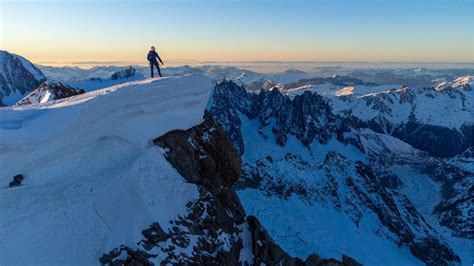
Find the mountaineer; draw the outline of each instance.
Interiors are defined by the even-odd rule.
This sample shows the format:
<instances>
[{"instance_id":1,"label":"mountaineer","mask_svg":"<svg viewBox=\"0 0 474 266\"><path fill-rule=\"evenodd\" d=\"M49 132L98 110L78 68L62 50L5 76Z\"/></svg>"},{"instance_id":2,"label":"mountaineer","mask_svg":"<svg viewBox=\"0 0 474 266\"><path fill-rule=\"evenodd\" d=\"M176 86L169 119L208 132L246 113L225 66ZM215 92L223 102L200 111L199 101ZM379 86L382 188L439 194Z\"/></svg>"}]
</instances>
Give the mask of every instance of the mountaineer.
<instances>
[{"instance_id":1,"label":"mountaineer","mask_svg":"<svg viewBox=\"0 0 474 266\"><path fill-rule=\"evenodd\" d=\"M154 77L153 68L155 66L158 72L158 74L161 78L162 77L158 61L157 60L163 65L165 65L164 64L157 52L155 51L155 47L153 46L151 46L151 48L149 52L148 51L147 60L148 60L150 65L151 75L152 79Z\"/></svg>"}]
</instances>

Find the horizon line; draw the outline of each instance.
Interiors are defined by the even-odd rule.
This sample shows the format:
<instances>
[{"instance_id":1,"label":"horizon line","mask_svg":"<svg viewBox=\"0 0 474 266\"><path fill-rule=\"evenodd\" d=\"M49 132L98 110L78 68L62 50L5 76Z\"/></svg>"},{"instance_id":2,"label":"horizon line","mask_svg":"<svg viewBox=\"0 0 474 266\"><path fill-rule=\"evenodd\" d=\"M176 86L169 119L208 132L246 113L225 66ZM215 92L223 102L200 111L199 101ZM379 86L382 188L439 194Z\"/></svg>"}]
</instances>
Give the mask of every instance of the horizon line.
<instances>
[{"instance_id":1,"label":"horizon line","mask_svg":"<svg viewBox=\"0 0 474 266\"><path fill-rule=\"evenodd\" d=\"M374 63L397 64L401 64L405 63L410 64L474 64L474 61L445 61L447 62L439 61L369 61L352 61L348 60L338 61L326 61L300 60L258 60L230 61L232 60L216 61L217 60L204 61L189 59L169 59L168 62L193 62L201 64L231 63L257 63L276 64L295 63L300 64L323 63ZM34 64L70 64L74 65L95 64L120 64L137 63L140 61L39 61ZM143 64L147 64L145 61Z\"/></svg>"}]
</instances>

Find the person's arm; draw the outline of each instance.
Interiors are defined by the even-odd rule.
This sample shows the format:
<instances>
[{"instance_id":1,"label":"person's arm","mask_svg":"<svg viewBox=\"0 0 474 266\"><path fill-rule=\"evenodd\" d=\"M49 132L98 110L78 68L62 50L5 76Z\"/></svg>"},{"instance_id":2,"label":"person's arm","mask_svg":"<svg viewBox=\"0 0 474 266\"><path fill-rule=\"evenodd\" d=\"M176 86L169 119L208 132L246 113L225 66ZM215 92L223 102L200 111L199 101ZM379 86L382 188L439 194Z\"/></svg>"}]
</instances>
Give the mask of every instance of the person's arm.
<instances>
[{"instance_id":1,"label":"person's arm","mask_svg":"<svg viewBox=\"0 0 474 266\"><path fill-rule=\"evenodd\" d=\"M156 54L158 59L161 64L164 65L164 64L159 55L158 54L157 52Z\"/></svg>"}]
</instances>

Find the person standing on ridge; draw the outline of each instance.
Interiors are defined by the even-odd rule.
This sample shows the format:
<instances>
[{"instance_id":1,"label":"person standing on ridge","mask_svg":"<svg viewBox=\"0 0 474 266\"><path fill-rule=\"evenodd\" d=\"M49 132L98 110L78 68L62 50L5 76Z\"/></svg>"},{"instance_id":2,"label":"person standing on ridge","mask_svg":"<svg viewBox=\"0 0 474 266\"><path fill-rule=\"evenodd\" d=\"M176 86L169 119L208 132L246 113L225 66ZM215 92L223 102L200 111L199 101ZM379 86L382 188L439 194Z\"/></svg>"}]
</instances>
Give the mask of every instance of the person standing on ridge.
<instances>
[{"instance_id":1,"label":"person standing on ridge","mask_svg":"<svg viewBox=\"0 0 474 266\"><path fill-rule=\"evenodd\" d=\"M162 77L158 61L157 60L163 65L165 65L164 64L157 52L155 51L155 47L153 46L151 46L151 48L147 56L147 60L149 61L151 71L151 75L152 79L154 76L153 67L155 66L157 70L159 76Z\"/></svg>"}]
</instances>

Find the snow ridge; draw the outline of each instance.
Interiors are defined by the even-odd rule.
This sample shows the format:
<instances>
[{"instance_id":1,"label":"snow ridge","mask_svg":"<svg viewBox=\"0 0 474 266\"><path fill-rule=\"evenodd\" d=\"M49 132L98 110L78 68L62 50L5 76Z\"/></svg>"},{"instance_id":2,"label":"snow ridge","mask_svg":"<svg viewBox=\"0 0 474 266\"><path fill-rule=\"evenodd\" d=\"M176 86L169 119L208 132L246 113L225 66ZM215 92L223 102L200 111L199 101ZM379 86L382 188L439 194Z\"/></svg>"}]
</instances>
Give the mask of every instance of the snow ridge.
<instances>
[{"instance_id":1,"label":"snow ridge","mask_svg":"<svg viewBox=\"0 0 474 266\"><path fill-rule=\"evenodd\" d=\"M186 212L186 203L200 197L196 185L188 183L165 159L163 150L151 144L153 139L175 129L187 129L200 123L207 103L212 86L210 79L202 75L192 75L184 77L161 78L125 83L109 88L64 99L34 105L0 108L0 184L7 184L15 174L23 174L25 178L22 185L16 188L0 187L0 236L0 264L49 264L53 262L64 265L75 264L96 265L103 252L122 244L135 246L144 228L157 221L165 226L171 220ZM28 251L28 256L19 254L18 246Z\"/></svg>"}]
</instances>

